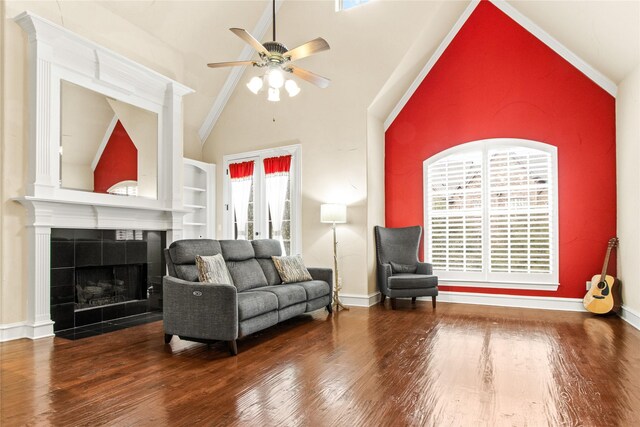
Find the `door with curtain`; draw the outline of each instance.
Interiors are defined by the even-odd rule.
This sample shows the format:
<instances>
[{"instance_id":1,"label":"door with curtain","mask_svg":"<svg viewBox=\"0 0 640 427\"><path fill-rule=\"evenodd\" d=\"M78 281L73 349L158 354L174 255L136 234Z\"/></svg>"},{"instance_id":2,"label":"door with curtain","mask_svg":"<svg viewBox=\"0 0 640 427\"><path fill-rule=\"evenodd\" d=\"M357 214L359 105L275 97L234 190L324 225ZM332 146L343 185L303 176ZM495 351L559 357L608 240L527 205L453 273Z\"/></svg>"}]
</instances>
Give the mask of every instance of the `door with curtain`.
<instances>
[{"instance_id":1,"label":"door with curtain","mask_svg":"<svg viewBox=\"0 0 640 427\"><path fill-rule=\"evenodd\" d=\"M298 222L299 212L299 186L297 178L296 151L278 149L257 152L257 155L243 155L225 157L226 171L226 180L224 212L225 218L225 235L229 238L250 240L268 238L280 240L283 254L299 253L299 226Z\"/></svg>"}]
</instances>

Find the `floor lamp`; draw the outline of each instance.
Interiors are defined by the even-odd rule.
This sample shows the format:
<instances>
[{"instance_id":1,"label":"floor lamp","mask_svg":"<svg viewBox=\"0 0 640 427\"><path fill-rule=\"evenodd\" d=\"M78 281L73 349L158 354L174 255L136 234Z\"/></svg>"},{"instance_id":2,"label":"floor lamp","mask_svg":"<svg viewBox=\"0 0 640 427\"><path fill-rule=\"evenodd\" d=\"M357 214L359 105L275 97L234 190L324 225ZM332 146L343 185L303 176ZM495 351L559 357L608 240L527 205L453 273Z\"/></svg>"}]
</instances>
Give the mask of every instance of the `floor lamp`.
<instances>
[{"instance_id":1,"label":"floor lamp","mask_svg":"<svg viewBox=\"0 0 640 427\"><path fill-rule=\"evenodd\" d=\"M332 223L333 239L334 267L334 276L333 299L332 304L335 308L337 312L340 308L348 310L339 300L339 292L341 289L341 283L339 278L338 265L337 250L336 227L336 223L346 223L346 205L336 204L321 204L321 223Z\"/></svg>"}]
</instances>

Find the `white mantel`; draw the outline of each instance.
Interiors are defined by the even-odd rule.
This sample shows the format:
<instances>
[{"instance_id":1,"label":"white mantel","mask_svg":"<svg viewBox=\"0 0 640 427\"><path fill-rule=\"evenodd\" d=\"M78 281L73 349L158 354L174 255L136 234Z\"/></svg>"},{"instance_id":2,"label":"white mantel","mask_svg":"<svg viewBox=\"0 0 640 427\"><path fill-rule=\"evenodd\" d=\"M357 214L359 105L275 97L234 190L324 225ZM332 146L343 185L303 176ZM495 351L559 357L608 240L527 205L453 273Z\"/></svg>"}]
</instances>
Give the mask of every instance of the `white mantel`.
<instances>
[{"instance_id":1,"label":"white mantel","mask_svg":"<svg viewBox=\"0 0 640 427\"><path fill-rule=\"evenodd\" d=\"M26 206L29 247L27 321L23 328L25 338L40 338L54 335L50 313L50 268L51 228L167 230L167 244L182 237L182 217L186 212L182 202L183 137L182 97L194 91L179 83L57 25L25 11L14 19L28 35L29 65L29 165L25 196L14 200ZM62 79L156 113L158 117L158 199L110 195L60 188L60 87Z\"/></svg>"}]
</instances>

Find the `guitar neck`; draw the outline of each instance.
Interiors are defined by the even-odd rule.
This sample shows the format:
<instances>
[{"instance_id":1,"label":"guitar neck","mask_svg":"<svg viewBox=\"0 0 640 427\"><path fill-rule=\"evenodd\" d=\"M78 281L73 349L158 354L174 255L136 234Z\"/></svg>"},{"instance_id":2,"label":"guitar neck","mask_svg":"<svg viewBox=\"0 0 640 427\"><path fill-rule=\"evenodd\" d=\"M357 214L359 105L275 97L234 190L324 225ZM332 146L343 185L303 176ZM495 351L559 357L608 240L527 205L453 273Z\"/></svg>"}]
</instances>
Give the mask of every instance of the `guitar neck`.
<instances>
[{"instance_id":1,"label":"guitar neck","mask_svg":"<svg viewBox=\"0 0 640 427\"><path fill-rule=\"evenodd\" d=\"M600 281L604 281L606 276L611 252L613 246L609 246L607 250L605 259L600 279Z\"/></svg>"}]
</instances>

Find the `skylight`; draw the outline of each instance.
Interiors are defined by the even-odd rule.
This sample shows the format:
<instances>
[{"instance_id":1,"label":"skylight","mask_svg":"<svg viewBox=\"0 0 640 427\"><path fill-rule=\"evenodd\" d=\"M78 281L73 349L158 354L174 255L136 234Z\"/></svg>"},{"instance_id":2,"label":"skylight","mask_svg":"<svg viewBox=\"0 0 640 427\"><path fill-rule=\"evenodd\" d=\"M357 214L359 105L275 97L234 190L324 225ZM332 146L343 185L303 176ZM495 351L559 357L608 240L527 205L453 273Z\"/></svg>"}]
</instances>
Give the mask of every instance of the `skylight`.
<instances>
[{"instance_id":1,"label":"skylight","mask_svg":"<svg viewBox=\"0 0 640 427\"><path fill-rule=\"evenodd\" d=\"M336 0L336 11L346 10L366 3L370 0Z\"/></svg>"}]
</instances>

